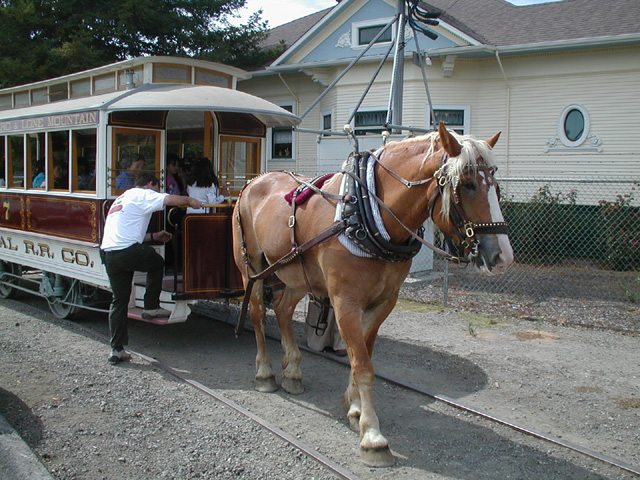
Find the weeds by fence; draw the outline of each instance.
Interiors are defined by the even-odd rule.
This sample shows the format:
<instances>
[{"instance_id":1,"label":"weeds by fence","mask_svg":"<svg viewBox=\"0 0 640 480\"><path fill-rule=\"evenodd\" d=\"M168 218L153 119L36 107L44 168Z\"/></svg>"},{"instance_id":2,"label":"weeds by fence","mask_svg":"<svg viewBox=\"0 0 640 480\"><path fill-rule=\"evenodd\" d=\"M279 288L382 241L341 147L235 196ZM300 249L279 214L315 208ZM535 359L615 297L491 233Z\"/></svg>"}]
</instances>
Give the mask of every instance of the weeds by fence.
<instances>
[{"instance_id":1,"label":"weeds by fence","mask_svg":"<svg viewBox=\"0 0 640 480\"><path fill-rule=\"evenodd\" d=\"M500 179L500 185L504 193L501 201L504 216L509 225L511 243L514 249L516 262L508 272L496 277L481 276L470 268L449 267L443 287L458 291L487 292L509 295L522 295L537 299L552 297L567 297L636 302L640 301L640 187L637 181L625 179L588 180L526 179ZM445 272L445 263L436 257L433 272ZM436 244L442 242L436 234Z\"/></svg>"}]
</instances>

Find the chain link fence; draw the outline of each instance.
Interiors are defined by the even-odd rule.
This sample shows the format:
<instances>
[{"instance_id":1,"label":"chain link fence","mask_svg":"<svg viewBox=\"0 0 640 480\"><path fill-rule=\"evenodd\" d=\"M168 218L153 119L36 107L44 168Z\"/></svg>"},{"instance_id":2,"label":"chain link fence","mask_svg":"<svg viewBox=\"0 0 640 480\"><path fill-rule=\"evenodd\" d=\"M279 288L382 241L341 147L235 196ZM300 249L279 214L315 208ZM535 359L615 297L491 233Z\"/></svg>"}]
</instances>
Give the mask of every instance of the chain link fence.
<instances>
[{"instance_id":1,"label":"chain link fence","mask_svg":"<svg viewBox=\"0 0 640 480\"><path fill-rule=\"evenodd\" d=\"M640 178L601 177L596 179L564 178L498 178L501 190L502 211L509 226L510 238L515 254L515 262L506 273L493 277L483 275L473 268L452 265L423 248L413 262L409 282L416 280L429 285L429 292L424 295L426 300L446 303L454 296L468 296L488 294L516 298L522 301L538 302L550 299L587 299L591 301L640 303ZM436 229L432 243L441 248L447 248ZM319 172L303 171L299 173L313 177Z\"/></svg>"},{"instance_id":2,"label":"chain link fence","mask_svg":"<svg viewBox=\"0 0 640 480\"><path fill-rule=\"evenodd\" d=\"M505 274L493 278L482 275L472 268L460 268L435 257L432 267L425 265L421 275L430 275L438 286L442 285L445 305L450 296L465 293L514 295L536 301L552 298L567 298L640 303L640 187L639 180L609 178L600 180L511 178L499 180L502 191L501 203L504 216L509 226L510 238L515 254L515 263ZM435 243L443 246L441 234L435 233ZM413 270L421 271L420 265L415 265Z\"/></svg>"}]
</instances>

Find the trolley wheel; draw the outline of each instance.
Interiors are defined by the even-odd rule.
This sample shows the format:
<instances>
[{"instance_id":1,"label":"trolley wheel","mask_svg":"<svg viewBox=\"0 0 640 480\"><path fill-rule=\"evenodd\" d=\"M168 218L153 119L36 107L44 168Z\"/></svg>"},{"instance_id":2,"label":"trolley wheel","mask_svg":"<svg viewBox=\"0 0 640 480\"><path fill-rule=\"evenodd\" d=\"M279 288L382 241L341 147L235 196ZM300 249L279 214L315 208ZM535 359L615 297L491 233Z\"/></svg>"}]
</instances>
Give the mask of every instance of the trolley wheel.
<instances>
[{"instance_id":1,"label":"trolley wheel","mask_svg":"<svg viewBox=\"0 0 640 480\"><path fill-rule=\"evenodd\" d=\"M81 301L80 282L64 276L58 276L55 286L60 291L55 295L50 295L46 297L51 311L57 318L64 319L71 319L81 308L77 306Z\"/></svg>"},{"instance_id":2,"label":"trolley wheel","mask_svg":"<svg viewBox=\"0 0 640 480\"><path fill-rule=\"evenodd\" d=\"M8 284L16 284L19 280L13 276L5 278L2 278L4 273L5 273L17 276L21 276L22 272L22 268L21 265L0 261L0 298L7 299L14 298L19 290Z\"/></svg>"}]
</instances>

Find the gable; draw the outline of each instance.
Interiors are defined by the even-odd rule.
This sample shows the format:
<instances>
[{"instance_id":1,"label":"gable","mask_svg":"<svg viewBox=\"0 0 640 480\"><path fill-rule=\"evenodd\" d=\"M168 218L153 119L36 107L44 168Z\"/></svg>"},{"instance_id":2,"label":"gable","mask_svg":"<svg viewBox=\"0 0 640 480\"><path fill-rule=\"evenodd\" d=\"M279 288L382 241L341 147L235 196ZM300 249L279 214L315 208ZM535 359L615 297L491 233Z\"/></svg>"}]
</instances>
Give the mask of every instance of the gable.
<instances>
[{"instance_id":1,"label":"gable","mask_svg":"<svg viewBox=\"0 0 640 480\"><path fill-rule=\"evenodd\" d=\"M385 26L396 14L396 5L384 0L343 0L338 6L277 60L272 65L291 65L330 62L354 58L360 54L366 45L358 45L358 31L369 26ZM430 27L438 34L438 38L433 40L420 33L418 39L420 49L443 48L475 44L473 40L442 21L438 27ZM383 56L389 48L390 42L384 42L379 45L373 45L364 56ZM405 36L405 51L416 51L416 45L411 28L407 26ZM394 23L392 36L396 32Z\"/></svg>"}]
</instances>

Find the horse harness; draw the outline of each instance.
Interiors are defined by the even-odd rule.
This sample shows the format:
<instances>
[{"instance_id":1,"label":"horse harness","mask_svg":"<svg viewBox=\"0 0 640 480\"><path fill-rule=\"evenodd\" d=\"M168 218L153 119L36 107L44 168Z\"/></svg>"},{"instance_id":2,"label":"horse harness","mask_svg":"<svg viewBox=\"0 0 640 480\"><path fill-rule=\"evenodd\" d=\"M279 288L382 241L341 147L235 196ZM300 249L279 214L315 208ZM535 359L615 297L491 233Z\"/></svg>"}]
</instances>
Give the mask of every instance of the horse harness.
<instances>
[{"instance_id":1,"label":"horse harness","mask_svg":"<svg viewBox=\"0 0 640 480\"><path fill-rule=\"evenodd\" d=\"M461 178L457 176L452 178L446 173L448 156L445 152L441 159L440 168L434 173L434 177L437 181L437 189L438 195L443 196L445 187L449 184L451 191L451 202L450 217L453 223L455 231L461 241L458 245L447 239L451 251L456 252L458 256L467 256L471 261L478 256L479 243L475 234L508 234L508 227L506 222L499 222L477 223L470 221L462 208L458 191ZM478 163L474 166L468 166L465 170L475 169L473 170L484 172L489 186L495 185L498 199L500 201L500 191L499 186L494 177L497 167L490 166L485 163Z\"/></svg>"},{"instance_id":2,"label":"horse harness","mask_svg":"<svg viewBox=\"0 0 640 480\"><path fill-rule=\"evenodd\" d=\"M470 221L461 206L458 192L459 178L450 179L446 174L448 155L443 154L440 168L435 172L434 177L416 181L408 181L381 163L373 152L365 152L350 155L345 168L340 172L347 177L345 193L338 195L324 191L315 184L320 177L307 181L292 172L286 172L301 185L292 192L291 199L292 211L287 223L291 231L292 248L288 253L262 271L257 272L251 263L247 252L239 208L236 215L241 237L241 250L247 269L253 272L249 277L241 311L235 331L236 336L240 334L243 326L254 281L266 278L299 257L301 261L303 273L311 299L315 300L304 267L302 254L313 247L339 235L344 232L351 241L374 258L385 261L404 262L414 257L423 245L452 262L458 264L468 263L478 255L478 244L476 233L507 233L507 226L505 222L497 222L477 224ZM375 162L397 180L408 188L428 183L435 178L438 187L434 198L430 199L429 204L432 209L438 195L442 195L447 185L451 187L452 201L451 218L462 241L459 248L451 246L458 255L453 255L424 240L422 226L416 233L404 225L388 206L368 188L366 180L367 163L371 161ZM341 219L335 221L317 235L298 246L295 237L295 214L297 197L309 189L325 198L341 201L343 206ZM401 245L395 244L385 239L372 217L371 203L369 198L373 198L376 203L396 220L411 235L406 243ZM477 169L488 173L488 182L495 182L493 175L496 168L478 163ZM240 191L239 202L243 191L250 182Z\"/></svg>"}]
</instances>

